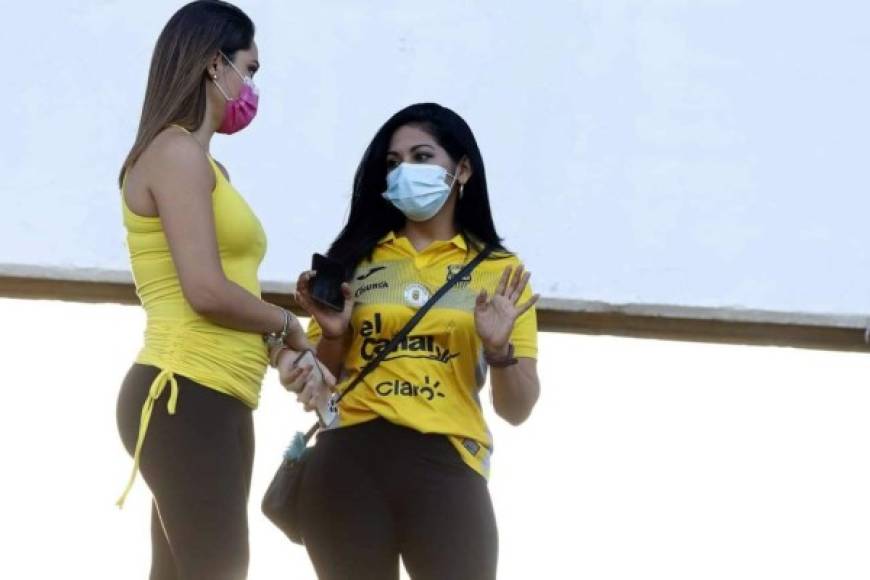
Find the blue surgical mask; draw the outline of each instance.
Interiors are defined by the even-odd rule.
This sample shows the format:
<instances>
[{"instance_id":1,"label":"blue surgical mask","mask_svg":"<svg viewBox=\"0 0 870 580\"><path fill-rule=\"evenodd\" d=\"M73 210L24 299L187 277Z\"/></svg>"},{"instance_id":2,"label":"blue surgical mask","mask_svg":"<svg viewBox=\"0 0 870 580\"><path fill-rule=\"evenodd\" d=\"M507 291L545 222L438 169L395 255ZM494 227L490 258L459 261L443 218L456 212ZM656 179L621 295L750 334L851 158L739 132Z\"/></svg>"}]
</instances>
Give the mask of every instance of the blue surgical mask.
<instances>
[{"instance_id":1,"label":"blue surgical mask","mask_svg":"<svg viewBox=\"0 0 870 580\"><path fill-rule=\"evenodd\" d=\"M448 184L446 178L450 175L442 166L431 164L415 164L403 163L390 171L387 177L388 190L381 194L409 219L418 222L427 221L436 215L445 204L456 181L455 176L452 183Z\"/></svg>"}]
</instances>

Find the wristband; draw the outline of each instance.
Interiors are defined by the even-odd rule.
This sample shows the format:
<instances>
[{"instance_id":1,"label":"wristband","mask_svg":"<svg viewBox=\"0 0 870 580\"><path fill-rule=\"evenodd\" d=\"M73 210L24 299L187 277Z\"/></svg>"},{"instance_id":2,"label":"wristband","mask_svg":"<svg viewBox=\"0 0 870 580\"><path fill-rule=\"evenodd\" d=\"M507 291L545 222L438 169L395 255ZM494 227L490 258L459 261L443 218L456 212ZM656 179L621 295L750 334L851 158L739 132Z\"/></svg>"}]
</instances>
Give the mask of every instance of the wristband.
<instances>
[{"instance_id":1,"label":"wristband","mask_svg":"<svg viewBox=\"0 0 870 580\"><path fill-rule=\"evenodd\" d=\"M518 359L514 355L514 347L513 343L508 343L508 353L505 355L494 355L489 353L484 350L484 357L486 362L490 367L497 368L504 368L518 363Z\"/></svg>"}]
</instances>

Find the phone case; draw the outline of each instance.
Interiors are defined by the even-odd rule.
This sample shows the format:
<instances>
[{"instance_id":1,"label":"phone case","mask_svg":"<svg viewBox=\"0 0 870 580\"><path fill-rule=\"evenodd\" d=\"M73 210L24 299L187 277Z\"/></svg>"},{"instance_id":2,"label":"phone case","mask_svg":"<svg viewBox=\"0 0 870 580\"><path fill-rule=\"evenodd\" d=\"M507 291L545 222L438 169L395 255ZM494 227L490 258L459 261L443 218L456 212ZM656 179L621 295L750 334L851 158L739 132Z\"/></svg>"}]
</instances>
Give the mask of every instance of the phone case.
<instances>
[{"instance_id":1,"label":"phone case","mask_svg":"<svg viewBox=\"0 0 870 580\"><path fill-rule=\"evenodd\" d=\"M314 254L312 258L312 267L317 273L311 281L311 295L314 300L334 310L341 312L344 308L345 301L341 287L344 281L344 269L341 263L320 254Z\"/></svg>"}]
</instances>

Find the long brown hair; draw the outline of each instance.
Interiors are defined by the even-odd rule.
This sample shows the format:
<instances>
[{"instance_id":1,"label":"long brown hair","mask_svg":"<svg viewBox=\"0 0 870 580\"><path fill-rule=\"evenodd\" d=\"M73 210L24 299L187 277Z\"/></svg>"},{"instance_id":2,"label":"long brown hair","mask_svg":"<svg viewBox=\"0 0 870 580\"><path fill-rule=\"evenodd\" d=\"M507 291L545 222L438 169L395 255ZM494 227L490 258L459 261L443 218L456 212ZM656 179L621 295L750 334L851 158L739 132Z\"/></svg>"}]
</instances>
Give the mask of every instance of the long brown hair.
<instances>
[{"instance_id":1,"label":"long brown hair","mask_svg":"<svg viewBox=\"0 0 870 580\"><path fill-rule=\"evenodd\" d=\"M159 36L152 57L143 107L136 139L123 164L119 176L119 185L123 184L124 175L158 134L171 124L177 124L191 131L198 129L203 124L206 108L206 83L208 79L207 68L211 60L219 51L232 60L237 51L251 49L255 31L254 24L244 12L232 4L219 0L197 0L184 6L173 15Z\"/></svg>"}]
</instances>

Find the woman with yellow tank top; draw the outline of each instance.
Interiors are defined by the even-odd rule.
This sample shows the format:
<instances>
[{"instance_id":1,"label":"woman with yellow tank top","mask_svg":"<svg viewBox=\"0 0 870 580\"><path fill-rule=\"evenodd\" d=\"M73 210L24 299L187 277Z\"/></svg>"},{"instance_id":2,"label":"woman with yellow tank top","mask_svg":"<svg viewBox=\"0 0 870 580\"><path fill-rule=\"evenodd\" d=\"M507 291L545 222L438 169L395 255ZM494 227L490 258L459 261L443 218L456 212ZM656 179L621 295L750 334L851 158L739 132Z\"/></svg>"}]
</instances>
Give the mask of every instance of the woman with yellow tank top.
<instances>
[{"instance_id":1,"label":"woman with yellow tank top","mask_svg":"<svg viewBox=\"0 0 870 580\"><path fill-rule=\"evenodd\" d=\"M257 406L260 388L269 359L269 349L284 345L299 350L309 346L298 320L286 310L261 300L257 271L266 251L266 236L258 219L231 183L225 170L208 154L213 133L233 134L248 125L255 115L259 96L252 79L259 66L253 23L239 8L218 0L198 0L178 9L164 28L154 50L142 114L136 140L120 171L121 201L135 288L148 317L143 347L124 380L118 400L118 425L123 443L133 458L133 474L118 504L122 504L139 470L153 494L151 579L244 579L248 564L247 507L254 447L251 411ZM281 377L304 389L306 407L313 392L331 385L316 382L309 369L291 369L286 355L280 362Z\"/></svg>"}]
</instances>

